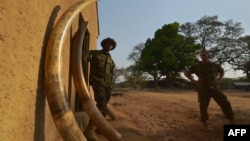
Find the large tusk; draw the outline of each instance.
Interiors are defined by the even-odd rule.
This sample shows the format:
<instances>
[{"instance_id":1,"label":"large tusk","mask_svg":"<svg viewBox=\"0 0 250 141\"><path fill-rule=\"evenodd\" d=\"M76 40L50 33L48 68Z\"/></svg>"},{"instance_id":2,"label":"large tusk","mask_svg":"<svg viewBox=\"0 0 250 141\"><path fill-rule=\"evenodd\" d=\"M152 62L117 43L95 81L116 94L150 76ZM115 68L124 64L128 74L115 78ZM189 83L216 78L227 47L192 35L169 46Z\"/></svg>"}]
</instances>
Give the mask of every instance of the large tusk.
<instances>
[{"instance_id":1,"label":"large tusk","mask_svg":"<svg viewBox=\"0 0 250 141\"><path fill-rule=\"evenodd\" d=\"M45 86L47 98L50 110L54 121L56 126L64 141L86 141L86 139L82 133L69 106L63 86L62 67L62 46L64 42L64 38L66 34L66 32L69 28L73 20L76 16L85 7L89 4L98 1L96 0L84 0L86 1L81 1L77 3L68 9L59 19L51 33L46 50L45 63Z\"/></svg>"},{"instance_id":2,"label":"large tusk","mask_svg":"<svg viewBox=\"0 0 250 141\"><path fill-rule=\"evenodd\" d=\"M82 25L85 23L81 22L80 21L80 26L74 37L73 41L72 62L71 61L72 67L72 71L74 83L77 91L80 97L83 107L89 116L91 120L97 127L101 133L105 136L111 141L115 141L120 140L121 136L107 121L100 112L96 106L93 100L90 99L90 95L84 78L82 64L82 49L83 39L85 31L86 28L83 28L87 25Z\"/></svg>"}]
</instances>

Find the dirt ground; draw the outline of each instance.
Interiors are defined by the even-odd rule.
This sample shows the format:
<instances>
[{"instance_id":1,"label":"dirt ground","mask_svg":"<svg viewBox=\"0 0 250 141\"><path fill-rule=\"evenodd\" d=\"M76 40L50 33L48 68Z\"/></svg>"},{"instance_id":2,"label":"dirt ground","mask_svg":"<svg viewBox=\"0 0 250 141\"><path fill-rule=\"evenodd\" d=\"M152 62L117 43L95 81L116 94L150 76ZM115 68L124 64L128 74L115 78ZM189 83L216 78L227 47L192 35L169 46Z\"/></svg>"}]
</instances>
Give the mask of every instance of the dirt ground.
<instances>
[{"instance_id":1,"label":"dirt ground","mask_svg":"<svg viewBox=\"0 0 250 141\"><path fill-rule=\"evenodd\" d=\"M199 112L197 100L197 93L193 90L181 90L161 89L157 90L153 89L151 90L126 90L120 95L113 96L110 102L111 107L117 116L116 120L112 120L108 119L110 123L122 136L122 141L202 141L223 141L223 125L228 123L218 105L212 99L208 110L210 118L209 123L214 130L211 132L204 131L199 120ZM244 91L224 91L231 103L236 116L236 120L237 124L250 124L250 92Z\"/></svg>"}]
</instances>

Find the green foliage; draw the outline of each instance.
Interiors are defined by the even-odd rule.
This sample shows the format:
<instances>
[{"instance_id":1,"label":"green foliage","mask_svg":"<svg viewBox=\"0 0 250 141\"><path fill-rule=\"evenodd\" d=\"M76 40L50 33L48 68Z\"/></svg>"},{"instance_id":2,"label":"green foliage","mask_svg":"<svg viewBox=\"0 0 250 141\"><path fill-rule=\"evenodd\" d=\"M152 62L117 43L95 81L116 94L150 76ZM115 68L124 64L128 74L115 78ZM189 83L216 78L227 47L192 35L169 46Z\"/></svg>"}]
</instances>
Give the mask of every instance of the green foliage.
<instances>
[{"instance_id":1,"label":"green foliage","mask_svg":"<svg viewBox=\"0 0 250 141\"><path fill-rule=\"evenodd\" d=\"M175 22L174 23L165 25L161 28L156 31L153 39L149 39L146 41L144 49L143 48L140 60L140 61L142 68L145 72L147 72L155 78L153 79L158 79L162 76L172 77L179 76L179 73L183 71L186 67L191 65L194 63L195 59L195 51L201 48L201 45L197 44L195 44L195 40L191 37L187 37L187 38L180 34L179 33L179 23Z\"/></svg>"},{"instance_id":2,"label":"green foliage","mask_svg":"<svg viewBox=\"0 0 250 141\"><path fill-rule=\"evenodd\" d=\"M236 80L229 78L223 78L222 81L222 88L225 89L229 89L232 85L232 83Z\"/></svg>"},{"instance_id":3,"label":"green foliage","mask_svg":"<svg viewBox=\"0 0 250 141\"><path fill-rule=\"evenodd\" d=\"M235 78L234 82L249 82L249 79L246 77L240 77L236 79Z\"/></svg>"},{"instance_id":4,"label":"green foliage","mask_svg":"<svg viewBox=\"0 0 250 141\"><path fill-rule=\"evenodd\" d=\"M244 68L244 72L246 75L249 81L250 79L250 62L249 60L246 64L245 62Z\"/></svg>"},{"instance_id":5,"label":"green foliage","mask_svg":"<svg viewBox=\"0 0 250 141\"><path fill-rule=\"evenodd\" d=\"M189 22L181 25L177 22L172 23L163 25L162 27L156 30L153 38L151 40L150 38L146 40L145 44L138 44L130 55L128 59L134 61L132 73L129 75L140 76L144 76L141 74L146 73L152 76L156 84L159 79L164 76L170 81L177 76L182 72L188 67L192 65L198 60L197 57L199 53L202 48L208 50L210 56L210 60L219 64L228 63L232 65L234 70L244 70L250 81L250 36L240 37L244 31L239 22L235 22L231 19L223 22L218 20L218 16L205 16L193 23Z\"/></svg>"}]
</instances>

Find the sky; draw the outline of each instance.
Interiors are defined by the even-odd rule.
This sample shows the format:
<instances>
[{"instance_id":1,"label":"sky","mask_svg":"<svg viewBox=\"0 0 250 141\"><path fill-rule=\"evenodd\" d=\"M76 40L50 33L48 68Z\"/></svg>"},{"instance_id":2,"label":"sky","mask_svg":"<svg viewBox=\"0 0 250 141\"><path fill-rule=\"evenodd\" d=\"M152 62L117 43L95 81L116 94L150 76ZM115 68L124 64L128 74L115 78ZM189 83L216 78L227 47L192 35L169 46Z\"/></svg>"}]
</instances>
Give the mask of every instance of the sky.
<instances>
[{"instance_id":1,"label":"sky","mask_svg":"<svg viewBox=\"0 0 250 141\"><path fill-rule=\"evenodd\" d=\"M101 49L100 42L105 38L110 37L114 39L117 43L116 49L110 52L118 68L130 66L134 62L127 60L128 56L132 51L134 47L140 43L144 43L149 38L153 38L156 30L160 29L163 25L168 24L175 22L182 24L189 22L195 22L205 16L218 16L218 20L223 22L231 19L235 22L240 22L245 31L244 35L250 35L250 10L249 6L250 4L250 0L180 0L99 0L98 3L99 23L99 27L100 35L98 38L98 44L97 49ZM229 77L233 78L237 77L242 76L242 72L226 71L225 77ZM226 68L227 71L230 68Z\"/></svg>"}]
</instances>

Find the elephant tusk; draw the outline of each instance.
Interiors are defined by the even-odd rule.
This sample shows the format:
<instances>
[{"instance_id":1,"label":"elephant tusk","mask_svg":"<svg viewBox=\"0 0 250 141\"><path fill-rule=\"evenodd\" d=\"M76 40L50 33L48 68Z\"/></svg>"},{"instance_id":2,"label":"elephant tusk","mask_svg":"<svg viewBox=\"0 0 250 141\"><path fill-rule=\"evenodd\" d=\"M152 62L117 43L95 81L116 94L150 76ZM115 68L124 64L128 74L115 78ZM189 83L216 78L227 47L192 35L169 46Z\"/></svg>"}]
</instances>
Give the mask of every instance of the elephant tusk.
<instances>
[{"instance_id":1,"label":"elephant tusk","mask_svg":"<svg viewBox=\"0 0 250 141\"><path fill-rule=\"evenodd\" d=\"M84 0L86 1L81 1L75 4L66 11L60 18L51 32L46 50L45 59L45 88L47 99L52 116L56 126L64 141L87 141L83 134L78 125L72 111L69 106L63 86L62 67L62 47L66 33L70 26L73 20L76 16L83 8L92 3L98 0Z\"/></svg>"},{"instance_id":2,"label":"elephant tusk","mask_svg":"<svg viewBox=\"0 0 250 141\"><path fill-rule=\"evenodd\" d=\"M84 78L82 64L82 49L83 39L85 32L86 26L87 25L82 22L80 22L80 26L74 36L73 39L72 61L71 63L72 65L72 71L74 83L77 91L80 97L82 105L91 120L97 127L101 133L111 141L115 141L120 140L121 136L107 121L103 116L96 106L93 100L91 98L90 100L90 95Z\"/></svg>"}]
</instances>

